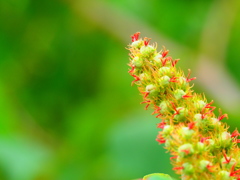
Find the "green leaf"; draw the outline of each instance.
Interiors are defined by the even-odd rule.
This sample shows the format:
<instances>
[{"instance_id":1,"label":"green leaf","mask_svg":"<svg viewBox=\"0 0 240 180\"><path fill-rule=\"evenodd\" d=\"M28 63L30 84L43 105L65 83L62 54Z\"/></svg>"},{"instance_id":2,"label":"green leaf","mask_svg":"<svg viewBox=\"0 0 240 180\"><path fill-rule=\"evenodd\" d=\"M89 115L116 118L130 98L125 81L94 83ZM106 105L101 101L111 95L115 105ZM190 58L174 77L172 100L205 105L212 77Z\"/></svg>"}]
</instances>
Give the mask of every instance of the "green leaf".
<instances>
[{"instance_id":1,"label":"green leaf","mask_svg":"<svg viewBox=\"0 0 240 180\"><path fill-rule=\"evenodd\" d=\"M152 174L151 174L144 176L142 180L173 180L168 174L158 173L154 173Z\"/></svg>"}]
</instances>

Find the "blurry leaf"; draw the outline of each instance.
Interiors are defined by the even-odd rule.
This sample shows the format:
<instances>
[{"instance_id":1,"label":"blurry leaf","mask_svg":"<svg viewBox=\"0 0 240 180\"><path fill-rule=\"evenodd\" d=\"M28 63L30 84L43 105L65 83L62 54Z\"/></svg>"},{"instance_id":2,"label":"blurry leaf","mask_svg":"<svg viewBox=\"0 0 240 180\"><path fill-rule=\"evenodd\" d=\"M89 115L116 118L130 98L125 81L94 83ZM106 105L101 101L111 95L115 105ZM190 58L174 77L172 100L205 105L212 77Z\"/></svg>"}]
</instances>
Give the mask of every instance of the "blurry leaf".
<instances>
[{"instance_id":1,"label":"blurry leaf","mask_svg":"<svg viewBox=\"0 0 240 180\"><path fill-rule=\"evenodd\" d=\"M4 137L2 135L0 138L0 167L2 168L9 180L30 180L37 176L43 169L44 171L46 166L51 159L49 150L37 143L32 141L25 137L20 137L20 136L16 134L16 135Z\"/></svg>"}]
</instances>

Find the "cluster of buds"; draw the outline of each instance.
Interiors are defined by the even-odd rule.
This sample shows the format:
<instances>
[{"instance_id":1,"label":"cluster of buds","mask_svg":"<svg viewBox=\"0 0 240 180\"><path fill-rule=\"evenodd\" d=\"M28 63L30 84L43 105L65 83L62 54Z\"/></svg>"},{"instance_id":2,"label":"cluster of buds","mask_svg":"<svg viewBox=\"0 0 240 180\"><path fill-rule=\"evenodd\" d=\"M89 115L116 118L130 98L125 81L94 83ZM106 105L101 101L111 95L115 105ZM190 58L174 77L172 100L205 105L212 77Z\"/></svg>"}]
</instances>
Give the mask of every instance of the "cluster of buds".
<instances>
[{"instance_id":1,"label":"cluster of buds","mask_svg":"<svg viewBox=\"0 0 240 180\"><path fill-rule=\"evenodd\" d=\"M168 54L169 51L164 48L158 53L156 44L150 44L150 38L141 39L139 31L132 36L132 42L128 48L130 52L129 74L135 79L131 83L138 86L139 91L143 96L143 104L146 104L146 109L150 106L154 109L153 112L160 121L157 127L162 129L159 133L156 140L161 144L165 144L165 148L171 153L172 157L170 158L176 173L181 175L181 178L185 180L197 180L202 179L211 180L240 180L240 160L238 144L240 141L238 137L240 134L236 129L232 134L228 132L228 126L220 120L228 118L227 114L222 114L220 109L217 116L214 111L217 107L213 106L213 101L207 102L206 98L202 95L195 93L192 89L191 81L197 78L191 76L190 69L186 77L182 70L175 68L179 59L172 59Z\"/></svg>"}]
</instances>

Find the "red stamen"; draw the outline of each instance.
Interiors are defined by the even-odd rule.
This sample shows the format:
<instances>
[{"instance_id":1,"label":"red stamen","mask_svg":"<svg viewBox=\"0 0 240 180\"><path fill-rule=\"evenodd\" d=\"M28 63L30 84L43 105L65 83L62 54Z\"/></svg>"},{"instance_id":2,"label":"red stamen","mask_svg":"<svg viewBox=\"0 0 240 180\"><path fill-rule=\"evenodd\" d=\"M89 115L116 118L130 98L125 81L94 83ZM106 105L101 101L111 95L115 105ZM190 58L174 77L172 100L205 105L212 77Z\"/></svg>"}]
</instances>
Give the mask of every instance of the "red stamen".
<instances>
[{"instance_id":1,"label":"red stamen","mask_svg":"<svg viewBox=\"0 0 240 180\"><path fill-rule=\"evenodd\" d=\"M191 152L190 151L189 149L184 149L186 150L180 150L183 152L187 155Z\"/></svg>"},{"instance_id":2,"label":"red stamen","mask_svg":"<svg viewBox=\"0 0 240 180\"><path fill-rule=\"evenodd\" d=\"M202 114L202 119L206 119L205 118L207 115L212 113L216 108L217 107L209 107L212 108L212 109L205 113L203 113L204 109L203 107Z\"/></svg>"},{"instance_id":3,"label":"red stamen","mask_svg":"<svg viewBox=\"0 0 240 180\"><path fill-rule=\"evenodd\" d=\"M161 108L158 106L154 105L155 109L155 110L152 114L152 115L157 114L159 114L155 117L157 118L162 115L160 112Z\"/></svg>"},{"instance_id":4,"label":"red stamen","mask_svg":"<svg viewBox=\"0 0 240 180\"><path fill-rule=\"evenodd\" d=\"M209 164L205 167L210 171L208 172L213 172L214 170L214 168L213 170L214 166Z\"/></svg>"},{"instance_id":5,"label":"red stamen","mask_svg":"<svg viewBox=\"0 0 240 180\"><path fill-rule=\"evenodd\" d=\"M235 139L237 140L233 140L233 142L240 143L240 139Z\"/></svg>"},{"instance_id":6,"label":"red stamen","mask_svg":"<svg viewBox=\"0 0 240 180\"><path fill-rule=\"evenodd\" d=\"M137 76L133 74L132 75L135 79L136 80L132 81L131 85L133 86L134 83L140 80L141 79Z\"/></svg>"},{"instance_id":7,"label":"red stamen","mask_svg":"<svg viewBox=\"0 0 240 180\"><path fill-rule=\"evenodd\" d=\"M172 63L172 57L168 57L161 59L162 65L162 66L166 66L165 65L167 61L171 61Z\"/></svg>"},{"instance_id":8,"label":"red stamen","mask_svg":"<svg viewBox=\"0 0 240 180\"><path fill-rule=\"evenodd\" d=\"M170 80L170 82L178 82L177 78L179 77L172 77Z\"/></svg>"},{"instance_id":9,"label":"red stamen","mask_svg":"<svg viewBox=\"0 0 240 180\"><path fill-rule=\"evenodd\" d=\"M148 103L145 107L146 111L147 110L149 106L151 101L149 99L148 101L144 101L139 104Z\"/></svg>"},{"instance_id":10,"label":"red stamen","mask_svg":"<svg viewBox=\"0 0 240 180\"><path fill-rule=\"evenodd\" d=\"M131 65L131 70L128 71L128 74L129 72L132 76L132 72L135 70L135 66L133 65Z\"/></svg>"},{"instance_id":11,"label":"red stamen","mask_svg":"<svg viewBox=\"0 0 240 180\"><path fill-rule=\"evenodd\" d=\"M150 104L148 104L145 106L145 110L147 110Z\"/></svg>"},{"instance_id":12,"label":"red stamen","mask_svg":"<svg viewBox=\"0 0 240 180\"><path fill-rule=\"evenodd\" d=\"M190 122L189 124L188 122L188 127L189 129L193 129L195 125L195 122Z\"/></svg>"},{"instance_id":13,"label":"red stamen","mask_svg":"<svg viewBox=\"0 0 240 180\"><path fill-rule=\"evenodd\" d=\"M166 141L162 135L160 134L159 134L156 139L156 141L157 141L161 144L165 143Z\"/></svg>"},{"instance_id":14,"label":"red stamen","mask_svg":"<svg viewBox=\"0 0 240 180\"><path fill-rule=\"evenodd\" d=\"M240 132L239 134L238 130L234 130L232 134L231 133L231 137L236 137L240 135Z\"/></svg>"},{"instance_id":15,"label":"red stamen","mask_svg":"<svg viewBox=\"0 0 240 180\"><path fill-rule=\"evenodd\" d=\"M164 57L162 60L161 58L162 66L166 66L165 65L167 61L166 57L165 59Z\"/></svg>"},{"instance_id":16,"label":"red stamen","mask_svg":"<svg viewBox=\"0 0 240 180\"><path fill-rule=\"evenodd\" d=\"M235 171L234 171L236 163L232 166L230 174L231 177L235 177L239 178L240 176L239 174L236 174L240 172L240 169L239 169Z\"/></svg>"},{"instance_id":17,"label":"red stamen","mask_svg":"<svg viewBox=\"0 0 240 180\"><path fill-rule=\"evenodd\" d=\"M181 170L185 168L183 167L175 167L171 169L175 170Z\"/></svg>"},{"instance_id":18,"label":"red stamen","mask_svg":"<svg viewBox=\"0 0 240 180\"><path fill-rule=\"evenodd\" d=\"M208 139L210 139L210 137L202 137L200 140L201 143L203 143Z\"/></svg>"},{"instance_id":19,"label":"red stamen","mask_svg":"<svg viewBox=\"0 0 240 180\"><path fill-rule=\"evenodd\" d=\"M149 94L149 92L145 92L144 99L146 99Z\"/></svg>"},{"instance_id":20,"label":"red stamen","mask_svg":"<svg viewBox=\"0 0 240 180\"><path fill-rule=\"evenodd\" d=\"M204 108L210 108L208 109L214 108L216 107L210 106L214 101L212 100L210 103L206 104Z\"/></svg>"},{"instance_id":21,"label":"red stamen","mask_svg":"<svg viewBox=\"0 0 240 180\"><path fill-rule=\"evenodd\" d=\"M175 110L175 114L174 112L173 117L178 114L179 114L181 109L184 109L182 108L176 109L176 107L173 102L169 102L171 103L174 110Z\"/></svg>"},{"instance_id":22,"label":"red stamen","mask_svg":"<svg viewBox=\"0 0 240 180\"><path fill-rule=\"evenodd\" d=\"M172 61L172 66L174 67L180 59L175 59L177 60Z\"/></svg>"},{"instance_id":23,"label":"red stamen","mask_svg":"<svg viewBox=\"0 0 240 180\"><path fill-rule=\"evenodd\" d=\"M158 123L157 128L159 128L163 129L166 124L163 120L161 123Z\"/></svg>"},{"instance_id":24,"label":"red stamen","mask_svg":"<svg viewBox=\"0 0 240 180\"><path fill-rule=\"evenodd\" d=\"M184 108L179 108L178 110L176 109L174 114L172 115L174 116L180 113L180 110Z\"/></svg>"},{"instance_id":25,"label":"red stamen","mask_svg":"<svg viewBox=\"0 0 240 180\"><path fill-rule=\"evenodd\" d=\"M175 159L179 158L178 157L177 155L175 156L170 157L170 160Z\"/></svg>"},{"instance_id":26,"label":"red stamen","mask_svg":"<svg viewBox=\"0 0 240 180\"><path fill-rule=\"evenodd\" d=\"M151 38L146 38L145 36L144 40L144 44L145 46L149 45L150 39Z\"/></svg>"},{"instance_id":27,"label":"red stamen","mask_svg":"<svg viewBox=\"0 0 240 180\"><path fill-rule=\"evenodd\" d=\"M189 79L191 72L191 71L192 70L188 69L189 72L187 77L186 80L188 82L189 82L196 79L196 77L191 78Z\"/></svg>"},{"instance_id":28,"label":"red stamen","mask_svg":"<svg viewBox=\"0 0 240 180\"><path fill-rule=\"evenodd\" d=\"M163 46L164 50L162 53L162 57L164 57L168 54L169 50L166 50L165 46L164 48Z\"/></svg>"},{"instance_id":29,"label":"red stamen","mask_svg":"<svg viewBox=\"0 0 240 180\"><path fill-rule=\"evenodd\" d=\"M227 164L231 162L231 156L228 160L226 153L224 152L223 151L223 155L226 161L222 163L224 163Z\"/></svg>"},{"instance_id":30,"label":"red stamen","mask_svg":"<svg viewBox=\"0 0 240 180\"><path fill-rule=\"evenodd\" d=\"M188 94L184 95L183 94L182 98L186 98L184 99L192 97L192 95L186 95Z\"/></svg>"},{"instance_id":31,"label":"red stamen","mask_svg":"<svg viewBox=\"0 0 240 180\"><path fill-rule=\"evenodd\" d=\"M139 32L135 33L132 37L131 35L132 41L132 42L137 41L139 37L140 33L141 32Z\"/></svg>"},{"instance_id":32,"label":"red stamen","mask_svg":"<svg viewBox=\"0 0 240 180\"><path fill-rule=\"evenodd\" d=\"M161 109L159 106L155 105L154 105L155 111L151 114L153 115L157 113L161 113L159 112Z\"/></svg>"},{"instance_id":33,"label":"red stamen","mask_svg":"<svg viewBox=\"0 0 240 180\"><path fill-rule=\"evenodd\" d=\"M226 114L222 114L224 115L220 115L218 118L219 122L220 121L224 118L227 118L228 120L228 115Z\"/></svg>"}]
</instances>

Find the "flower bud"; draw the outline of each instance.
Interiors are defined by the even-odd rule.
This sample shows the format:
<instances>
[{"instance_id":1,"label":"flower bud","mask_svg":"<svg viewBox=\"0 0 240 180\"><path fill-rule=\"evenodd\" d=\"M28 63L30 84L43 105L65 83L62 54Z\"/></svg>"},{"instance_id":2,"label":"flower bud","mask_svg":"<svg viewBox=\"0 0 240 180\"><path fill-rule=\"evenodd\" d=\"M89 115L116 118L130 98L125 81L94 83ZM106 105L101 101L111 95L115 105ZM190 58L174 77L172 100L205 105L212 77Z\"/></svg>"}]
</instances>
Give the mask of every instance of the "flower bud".
<instances>
[{"instance_id":1,"label":"flower bud","mask_svg":"<svg viewBox=\"0 0 240 180\"><path fill-rule=\"evenodd\" d=\"M139 75L140 80L143 81L147 81L151 78L150 77L147 73L143 73Z\"/></svg>"},{"instance_id":2,"label":"flower bud","mask_svg":"<svg viewBox=\"0 0 240 180\"><path fill-rule=\"evenodd\" d=\"M143 41L139 40L132 42L131 46L139 49L141 47L143 43Z\"/></svg>"},{"instance_id":3,"label":"flower bud","mask_svg":"<svg viewBox=\"0 0 240 180\"><path fill-rule=\"evenodd\" d=\"M183 121L188 113L188 109L182 107L178 107L177 109L176 107L177 112L178 113L174 115L174 119L177 121Z\"/></svg>"},{"instance_id":4,"label":"flower bud","mask_svg":"<svg viewBox=\"0 0 240 180\"><path fill-rule=\"evenodd\" d=\"M162 55L158 53L158 54L155 55L153 59L156 63L161 63L161 61Z\"/></svg>"},{"instance_id":5,"label":"flower bud","mask_svg":"<svg viewBox=\"0 0 240 180\"><path fill-rule=\"evenodd\" d=\"M161 67L158 71L161 76L166 75L170 75L171 73L171 71L169 67L164 67L166 66L162 67Z\"/></svg>"},{"instance_id":6,"label":"flower bud","mask_svg":"<svg viewBox=\"0 0 240 180\"><path fill-rule=\"evenodd\" d=\"M170 135L173 129L174 128L170 125L165 125L162 132L164 136L164 137Z\"/></svg>"},{"instance_id":7,"label":"flower bud","mask_svg":"<svg viewBox=\"0 0 240 180\"><path fill-rule=\"evenodd\" d=\"M192 155L194 152L194 150L192 144L188 143L181 145L178 149L179 156L184 158L185 157Z\"/></svg>"},{"instance_id":8,"label":"flower bud","mask_svg":"<svg viewBox=\"0 0 240 180\"><path fill-rule=\"evenodd\" d=\"M171 142L173 141L169 141L167 138L165 142L165 147L167 148L171 148L172 147L172 143Z\"/></svg>"},{"instance_id":9,"label":"flower bud","mask_svg":"<svg viewBox=\"0 0 240 180\"><path fill-rule=\"evenodd\" d=\"M164 86L168 85L170 81L170 77L169 77L165 75L163 76L159 79L159 84L163 86Z\"/></svg>"},{"instance_id":10,"label":"flower bud","mask_svg":"<svg viewBox=\"0 0 240 180\"><path fill-rule=\"evenodd\" d=\"M139 68L143 66L143 59L138 56L135 56L132 60L132 64L137 68Z\"/></svg>"},{"instance_id":11,"label":"flower bud","mask_svg":"<svg viewBox=\"0 0 240 180\"><path fill-rule=\"evenodd\" d=\"M180 89L176 89L178 90L175 90L173 96L174 94L174 96L177 100L182 99L182 95L183 97L186 93L182 90Z\"/></svg>"},{"instance_id":12,"label":"flower bud","mask_svg":"<svg viewBox=\"0 0 240 180\"><path fill-rule=\"evenodd\" d=\"M197 153L201 153L205 151L205 144L201 142L198 142L196 145L196 149Z\"/></svg>"},{"instance_id":13,"label":"flower bud","mask_svg":"<svg viewBox=\"0 0 240 180\"><path fill-rule=\"evenodd\" d=\"M156 89L156 86L152 84L148 85L146 87L146 92L152 93L151 92Z\"/></svg>"},{"instance_id":14,"label":"flower bud","mask_svg":"<svg viewBox=\"0 0 240 180\"><path fill-rule=\"evenodd\" d=\"M216 118L211 118L211 120L213 124L213 125L220 126L221 125L221 121L220 123L219 120Z\"/></svg>"},{"instance_id":15,"label":"flower bud","mask_svg":"<svg viewBox=\"0 0 240 180\"><path fill-rule=\"evenodd\" d=\"M167 113L169 110L169 102L167 101L162 101L159 106L160 108L160 113L163 114Z\"/></svg>"},{"instance_id":16,"label":"flower bud","mask_svg":"<svg viewBox=\"0 0 240 180\"><path fill-rule=\"evenodd\" d=\"M155 51L156 51L154 47L150 45L146 45L148 46L142 46L140 49L140 53L141 53L143 57L148 57L153 55Z\"/></svg>"},{"instance_id":17,"label":"flower bud","mask_svg":"<svg viewBox=\"0 0 240 180\"><path fill-rule=\"evenodd\" d=\"M183 167L183 173L186 175L190 175L194 172L194 168L193 165L187 162L182 165Z\"/></svg>"},{"instance_id":18,"label":"flower bud","mask_svg":"<svg viewBox=\"0 0 240 180\"><path fill-rule=\"evenodd\" d=\"M236 159L229 157L224 157L221 159L221 163L222 167L226 168L227 169L231 169L236 162L237 162Z\"/></svg>"},{"instance_id":19,"label":"flower bud","mask_svg":"<svg viewBox=\"0 0 240 180\"><path fill-rule=\"evenodd\" d=\"M230 172L223 170L218 173L220 179L218 180L231 180L232 178L230 176Z\"/></svg>"},{"instance_id":20,"label":"flower bud","mask_svg":"<svg viewBox=\"0 0 240 180\"><path fill-rule=\"evenodd\" d=\"M201 111L206 105L206 103L202 100L198 100L194 102L194 107L199 111Z\"/></svg>"},{"instance_id":21,"label":"flower bud","mask_svg":"<svg viewBox=\"0 0 240 180\"><path fill-rule=\"evenodd\" d=\"M202 114L195 114L194 117L194 119L193 119L195 123L195 124L197 127L201 126L202 120Z\"/></svg>"},{"instance_id":22,"label":"flower bud","mask_svg":"<svg viewBox=\"0 0 240 180\"><path fill-rule=\"evenodd\" d=\"M181 134L180 134L183 138L188 139L190 139L194 133L195 131L191 129L188 128L190 127L182 127L181 130Z\"/></svg>"},{"instance_id":23,"label":"flower bud","mask_svg":"<svg viewBox=\"0 0 240 180\"><path fill-rule=\"evenodd\" d=\"M181 86L181 88L186 89L186 87L190 84L185 80L187 79L183 77L180 77L179 76L178 81Z\"/></svg>"},{"instance_id":24,"label":"flower bud","mask_svg":"<svg viewBox=\"0 0 240 180\"><path fill-rule=\"evenodd\" d=\"M219 139L220 137L220 143L221 147L224 147L225 148L230 146L231 144L231 134L225 131L220 135Z\"/></svg>"},{"instance_id":25,"label":"flower bud","mask_svg":"<svg viewBox=\"0 0 240 180\"><path fill-rule=\"evenodd\" d=\"M210 146L214 146L215 145L215 141L212 139L206 139L206 143Z\"/></svg>"},{"instance_id":26,"label":"flower bud","mask_svg":"<svg viewBox=\"0 0 240 180\"><path fill-rule=\"evenodd\" d=\"M199 163L199 169L203 171L205 171L209 168L207 168L209 164L211 166L212 165L211 162L210 162L206 160L201 160Z\"/></svg>"},{"instance_id":27,"label":"flower bud","mask_svg":"<svg viewBox=\"0 0 240 180\"><path fill-rule=\"evenodd\" d=\"M149 94L148 98L149 96L149 98L153 98L153 96L155 96L158 92L156 86L152 84L148 85L146 87L146 92L150 93Z\"/></svg>"},{"instance_id":28,"label":"flower bud","mask_svg":"<svg viewBox=\"0 0 240 180\"><path fill-rule=\"evenodd\" d=\"M149 98L152 98L153 95L154 97L157 93L158 92L156 86L152 84L150 84L146 86L146 92L150 93L149 94Z\"/></svg>"}]
</instances>

